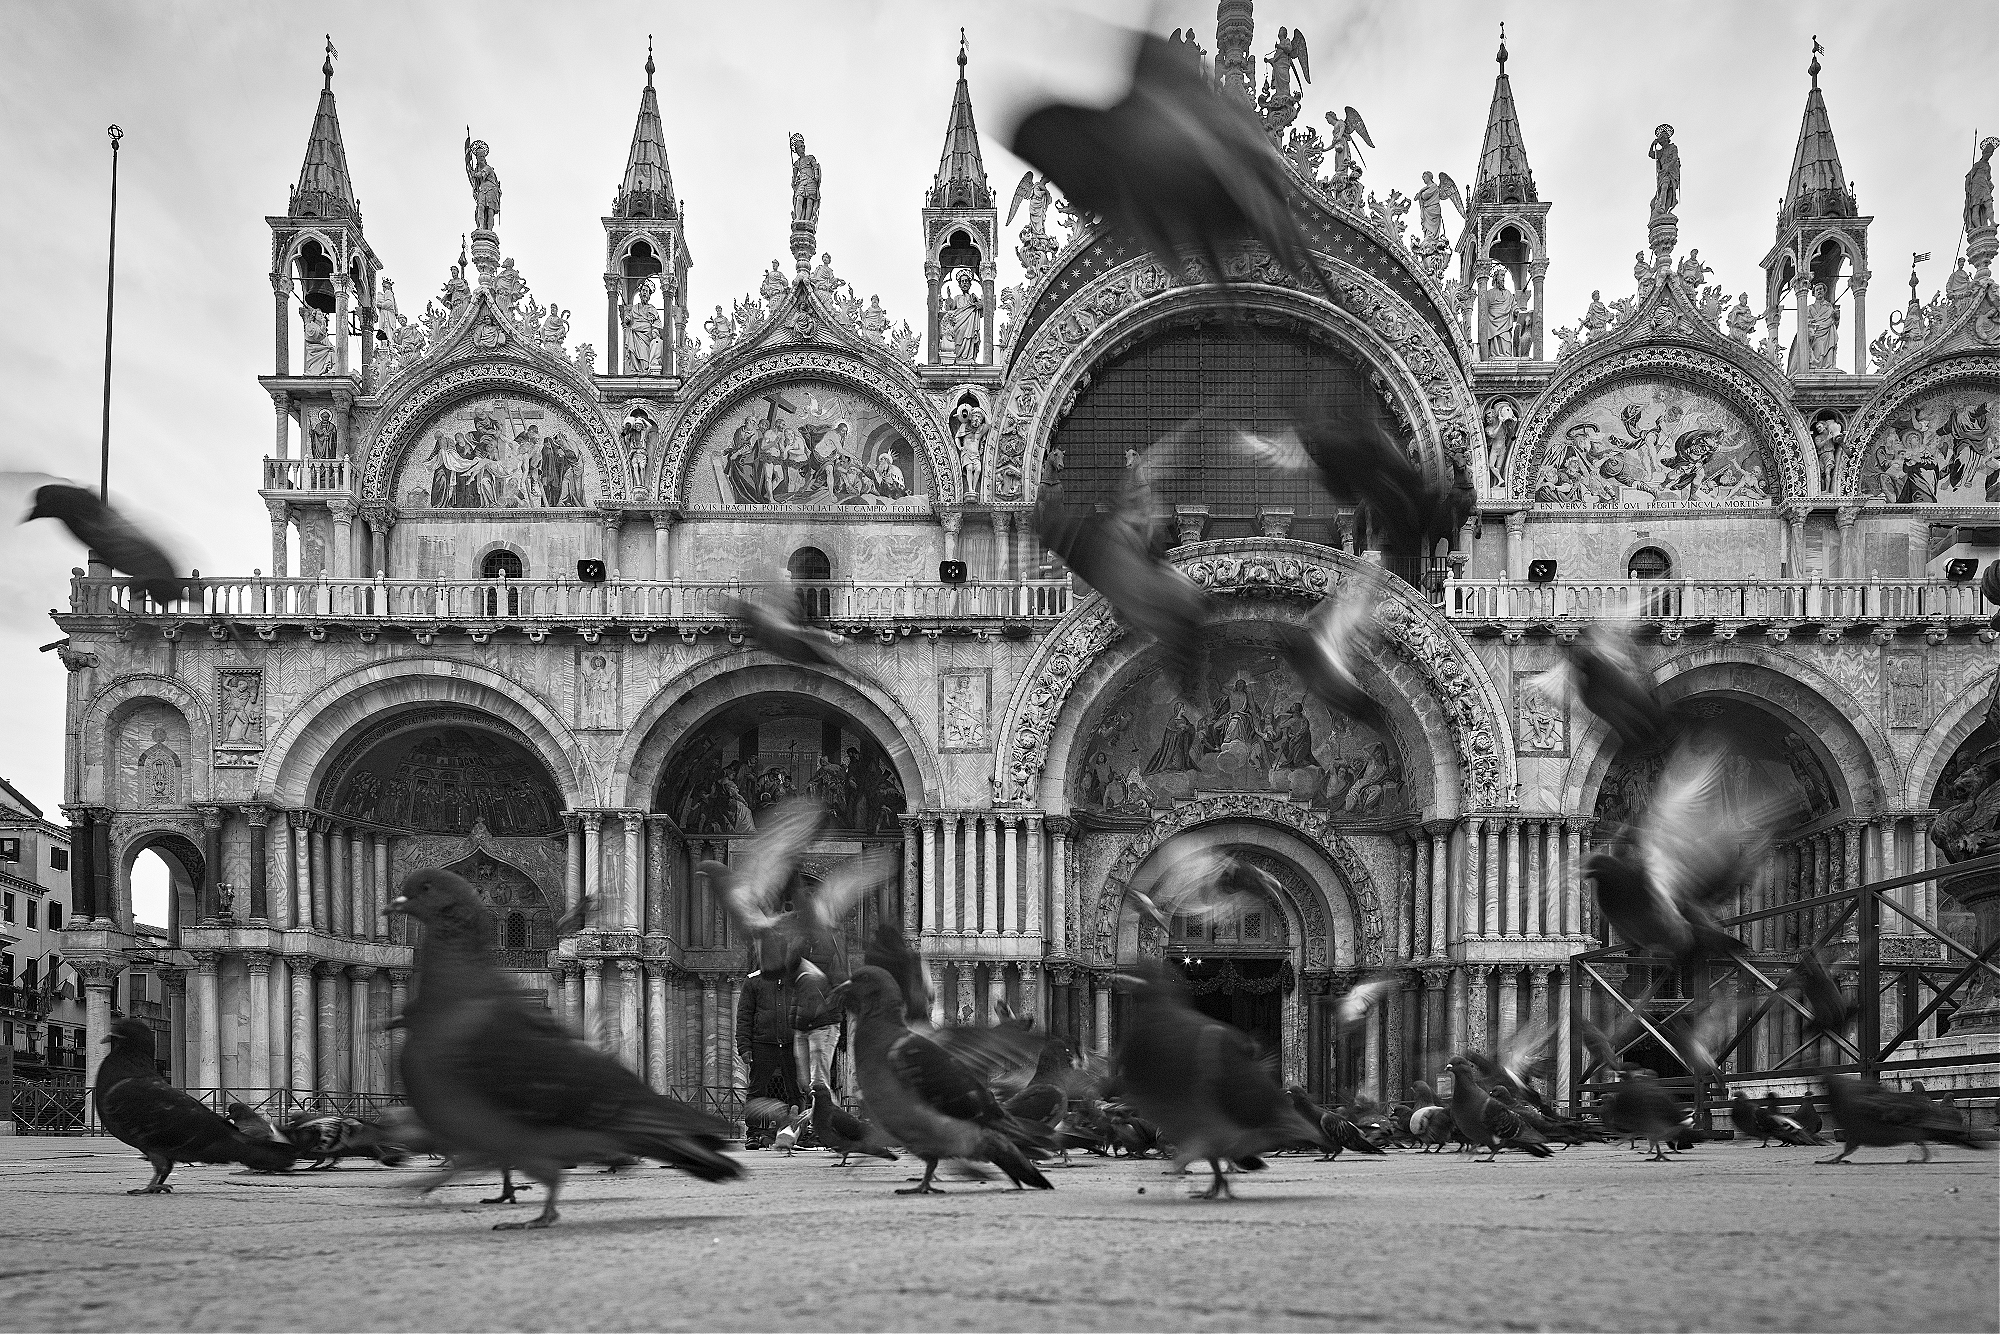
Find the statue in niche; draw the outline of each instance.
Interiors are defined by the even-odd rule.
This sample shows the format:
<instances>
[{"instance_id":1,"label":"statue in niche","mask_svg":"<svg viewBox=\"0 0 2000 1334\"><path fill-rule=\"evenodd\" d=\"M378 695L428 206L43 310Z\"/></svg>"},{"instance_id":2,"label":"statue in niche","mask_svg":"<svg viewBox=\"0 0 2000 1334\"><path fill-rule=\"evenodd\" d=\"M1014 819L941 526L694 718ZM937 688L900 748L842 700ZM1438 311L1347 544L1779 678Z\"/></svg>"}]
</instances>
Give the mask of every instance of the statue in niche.
<instances>
[{"instance_id":1,"label":"statue in niche","mask_svg":"<svg viewBox=\"0 0 2000 1334\"><path fill-rule=\"evenodd\" d=\"M219 675L218 685L222 728L222 744L227 745L256 745L262 742L263 722L261 703L261 680L256 674L243 672L227 672Z\"/></svg>"},{"instance_id":2,"label":"statue in niche","mask_svg":"<svg viewBox=\"0 0 2000 1334\"><path fill-rule=\"evenodd\" d=\"M646 412L635 408L621 425L621 439L637 485L643 488L658 435L657 426Z\"/></svg>"},{"instance_id":3,"label":"statue in niche","mask_svg":"<svg viewBox=\"0 0 2000 1334\"><path fill-rule=\"evenodd\" d=\"M1486 321L1484 353L1488 360L1521 358L1526 355L1532 304L1527 292L1509 291L1507 270L1497 266L1492 271L1491 284L1480 298Z\"/></svg>"},{"instance_id":4,"label":"statue in niche","mask_svg":"<svg viewBox=\"0 0 2000 1334\"><path fill-rule=\"evenodd\" d=\"M946 360L959 364L974 364L980 359L984 294L973 290L974 276L969 268L961 266L953 271L952 280L955 290L948 287L941 303L941 330Z\"/></svg>"},{"instance_id":5,"label":"statue in niche","mask_svg":"<svg viewBox=\"0 0 2000 1334\"><path fill-rule=\"evenodd\" d=\"M322 410L308 428L308 442L309 458L316 460L330 460L338 457L338 430L330 411Z\"/></svg>"},{"instance_id":6,"label":"statue in niche","mask_svg":"<svg viewBox=\"0 0 2000 1334\"><path fill-rule=\"evenodd\" d=\"M794 223L816 223L820 208L822 173L817 157L806 151L806 141L802 134L794 132L789 137L789 147L793 156L791 185L792 189L792 219Z\"/></svg>"},{"instance_id":7,"label":"statue in niche","mask_svg":"<svg viewBox=\"0 0 2000 1334\"><path fill-rule=\"evenodd\" d=\"M302 306L300 315L304 339L302 373L306 376L328 376L337 374L337 350L331 336L329 315L313 306Z\"/></svg>"},{"instance_id":8,"label":"statue in niche","mask_svg":"<svg viewBox=\"0 0 2000 1334\"><path fill-rule=\"evenodd\" d=\"M624 349L627 362L626 371L634 375L655 375L660 373L660 362L662 313L652 302L654 285L650 279L641 281L632 301L621 312L621 322L625 329Z\"/></svg>"},{"instance_id":9,"label":"statue in niche","mask_svg":"<svg viewBox=\"0 0 2000 1334\"><path fill-rule=\"evenodd\" d=\"M1658 220L1672 219L1680 196L1681 180L1681 166L1680 151L1673 141L1675 130L1671 124L1662 123L1656 127L1655 135L1647 154L1655 162L1656 176L1656 191L1651 203L1651 217Z\"/></svg>"},{"instance_id":10,"label":"statue in niche","mask_svg":"<svg viewBox=\"0 0 2000 1334\"><path fill-rule=\"evenodd\" d=\"M1799 332L1791 347L1787 368L1789 374L1837 369L1834 365L1839 332L1840 312L1827 283L1815 283L1812 289L1812 299L1802 312Z\"/></svg>"},{"instance_id":11,"label":"statue in niche","mask_svg":"<svg viewBox=\"0 0 2000 1334\"><path fill-rule=\"evenodd\" d=\"M468 125L464 146L465 169L475 202L475 228L489 232L496 226L501 207L501 184L497 173L487 161L489 148L486 142L472 139Z\"/></svg>"},{"instance_id":12,"label":"statue in niche","mask_svg":"<svg viewBox=\"0 0 2000 1334\"><path fill-rule=\"evenodd\" d=\"M152 733L153 744L140 754L137 763L140 799L143 804L153 807L173 807L181 804L184 767L181 757L167 744L167 734L164 728L155 728Z\"/></svg>"},{"instance_id":13,"label":"statue in niche","mask_svg":"<svg viewBox=\"0 0 2000 1334\"><path fill-rule=\"evenodd\" d=\"M1726 331L1729 337L1740 346L1749 347L1751 335L1756 332L1758 318L1748 305L1747 292L1739 293L1738 301L1726 316Z\"/></svg>"},{"instance_id":14,"label":"statue in niche","mask_svg":"<svg viewBox=\"0 0 2000 1334\"><path fill-rule=\"evenodd\" d=\"M1968 235L1995 227L1994 192L1991 167L1991 160L1996 150L2000 148L2000 137L1987 137L1980 142L1977 159L1965 175L1963 224Z\"/></svg>"},{"instance_id":15,"label":"statue in niche","mask_svg":"<svg viewBox=\"0 0 2000 1334\"><path fill-rule=\"evenodd\" d=\"M991 431L985 412L974 402L961 402L953 415L954 434L960 463L962 500L971 501L983 498L981 488L986 450Z\"/></svg>"},{"instance_id":16,"label":"statue in niche","mask_svg":"<svg viewBox=\"0 0 2000 1334\"><path fill-rule=\"evenodd\" d=\"M1519 412L1513 400L1502 397L1489 401L1482 418L1490 485L1496 491L1504 490L1514 440L1519 428Z\"/></svg>"},{"instance_id":17,"label":"statue in niche","mask_svg":"<svg viewBox=\"0 0 2000 1334\"><path fill-rule=\"evenodd\" d=\"M1811 432L1820 471L1821 494L1831 494L1835 492L1843 451L1844 425L1838 417L1828 415L1813 422Z\"/></svg>"}]
</instances>

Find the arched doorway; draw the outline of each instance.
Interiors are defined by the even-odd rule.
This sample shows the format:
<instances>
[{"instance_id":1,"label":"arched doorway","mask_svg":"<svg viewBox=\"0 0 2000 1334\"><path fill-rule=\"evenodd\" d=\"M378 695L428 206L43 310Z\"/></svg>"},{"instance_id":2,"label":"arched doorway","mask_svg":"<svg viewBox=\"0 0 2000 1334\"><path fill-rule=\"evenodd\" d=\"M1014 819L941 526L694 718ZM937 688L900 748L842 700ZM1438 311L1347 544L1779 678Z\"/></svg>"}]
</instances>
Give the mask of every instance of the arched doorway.
<instances>
[{"instance_id":1,"label":"arched doorway","mask_svg":"<svg viewBox=\"0 0 2000 1334\"><path fill-rule=\"evenodd\" d=\"M163 831L141 834L124 846L120 882L125 888L118 910L128 920L138 920L132 892L134 867L144 856L166 871L164 893L156 908L164 913L162 919L145 923L163 929L170 946L178 949L182 927L199 921L201 911L200 894L206 862L196 841L178 832Z\"/></svg>"}]
</instances>

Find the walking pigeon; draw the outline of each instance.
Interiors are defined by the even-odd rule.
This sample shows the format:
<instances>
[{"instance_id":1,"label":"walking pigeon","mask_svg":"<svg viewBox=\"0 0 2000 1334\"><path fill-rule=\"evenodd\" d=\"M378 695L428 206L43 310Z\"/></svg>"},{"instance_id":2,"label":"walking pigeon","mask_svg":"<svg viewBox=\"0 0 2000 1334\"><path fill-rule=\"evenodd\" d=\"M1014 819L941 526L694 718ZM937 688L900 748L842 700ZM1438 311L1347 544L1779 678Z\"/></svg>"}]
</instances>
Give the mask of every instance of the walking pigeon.
<instances>
[{"instance_id":1,"label":"walking pigeon","mask_svg":"<svg viewBox=\"0 0 2000 1334\"><path fill-rule=\"evenodd\" d=\"M1976 1149L1993 1148L1991 1140L1971 1134L1954 1110L1942 1108L1923 1094L1892 1091L1873 1081L1830 1075L1825 1077L1831 1110L1844 1146L1840 1154L1817 1162L1824 1164L1842 1164L1857 1148L1914 1144L1921 1155L1910 1162L1929 1162L1931 1141L1953 1143Z\"/></svg>"},{"instance_id":2,"label":"walking pigeon","mask_svg":"<svg viewBox=\"0 0 2000 1334\"><path fill-rule=\"evenodd\" d=\"M448 871L430 870L409 877L388 910L414 916L424 927L417 957L416 997L403 1015L407 1036L401 1063L404 1084L417 1115L452 1159L427 1190L467 1171L514 1167L541 1183L548 1191L542 1213L527 1222L495 1224L496 1229L544 1228L558 1220L556 1204L567 1163L610 1161L632 1155L657 1158L709 1181L728 1180L742 1169L722 1151L731 1127L675 1099L656 1093L617 1060L579 1040L511 985L492 959L495 925L470 884Z\"/></svg>"},{"instance_id":3,"label":"walking pigeon","mask_svg":"<svg viewBox=\"0 0 2000 1334\"><path fill-rule=\"evenodd\" d=\"M1455 1074L1450 1109L1454 1125L1470 1144L1487 1149L1488 1157L1474 1161L1493 1162L1502 1148L1517 1149L1537 1157L1549 1157L1552 1153L1543 1136L1534 1130L1504 1104L1494 1099L1481 1087L1477 1070L1463 1055L1447 1062L1446 1068Z\"/></svg>"},{"instance_id":4,"label":"walking pigeon","mask_svg":"<svg viewBox=\"0 0 2000 1334\"><path fill-rule=\"evenodd\" d=\"M877 1142L873 1130L861 1120L839 1106L829 1087L823 1081L813 1084L811 1114L813 1130L821 1146L841 1153L841 1159L837 1166L847 1167L850 1155L857 1153L890 1161L897 1161L897 1155Z\"/></svg>"},{"instance_id":5,"label":"walking pigeon","mask_svg":"<svg viewBox=\"0 0 2000 1334\"><path fill-rule=\"evenodd\" d=\"M1822 1146L1826 1142L1816 1134L1806 1131L1800 1122L1780 1111L1776 1095L1766 1092L1761 1106L1753 1106L1753 1132L1766 1141L1774 1137L1784 1144L1799 1146ZM1732 1120L1735 1113L1732 1106Z\"/></svg>"},{"instance_id":6,"label":"walking pigeon","mask_svg":"<svg viewBox=\"0 0 2000 1334\"><path fill-rule=\"evenodd\" d=\"M104 1043L112 1048L96 1072L94 1099L101 1123L112 1135L142 1152L155 1171L150 1183L127 1194L172 1193L166 1179L178 1163L239 1163L258 1171L285 1171L299 1156L293 1147L248 1135L158 1074L152 1030L139 1019L128 1017L114 1021Z\"/></svg>"},{"instance_id":7,"label":"walking pigeon","mask_svg":"<svg viewBox=\"0 0 2000 1334\"><path fill-rule=\"evenodd\" d=\"M1047 1145L1047 1135L1009 1115L986 1086L936 1043L910 1030L905 1020L905 996L893 977L880 968L865 965L834 990L857 1018L852 1050L855 1071L869 1111L888 1138L924 1160L927 1167L920 1184L897 1194L941 1193L932 1182L941 1159L993 1162L1019 1187L1052 1188L1023 1150Z\"/></svg>"},{"instance_id":8,"label":"walking pigeon","mask_svg":"<svg viewBox=\"0 0 2000 1334\"><path fill-rule=\"evenodd\" d=\"M1621 1134L1647 1139L1652 1151L1647 1161L1667 1161L1664 1147L1691 1126L1691 1113L1648 1071L1622 1073L1618 1086L1599 1101L1606 1126Z\"/></svg>"}]
</instances>

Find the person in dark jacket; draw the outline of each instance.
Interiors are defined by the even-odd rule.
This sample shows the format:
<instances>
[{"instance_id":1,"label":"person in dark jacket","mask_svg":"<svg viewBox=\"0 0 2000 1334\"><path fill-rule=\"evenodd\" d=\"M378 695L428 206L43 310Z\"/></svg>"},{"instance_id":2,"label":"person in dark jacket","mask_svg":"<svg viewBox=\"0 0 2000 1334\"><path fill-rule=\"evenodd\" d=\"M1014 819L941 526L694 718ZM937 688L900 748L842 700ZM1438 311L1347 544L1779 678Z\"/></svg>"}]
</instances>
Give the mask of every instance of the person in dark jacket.
<instances>
[{"instance_id":1,"label":"person in dark jacket","mask_svg":"<svg viewBox=\"0 0 2000 1334\"><path fill-rule=\"evenodd\" d=\"M736 1051L749 1067L747 1094L750 1098L771 1098L791 1108L803 1104L793 1055L794 1043L795 984L781 965L760 968L746 979L737 1008ZM775 1134L776 1126L752 1124L747 1128L745 1148L763 1148Z\"/></svg>"}]
</instances>

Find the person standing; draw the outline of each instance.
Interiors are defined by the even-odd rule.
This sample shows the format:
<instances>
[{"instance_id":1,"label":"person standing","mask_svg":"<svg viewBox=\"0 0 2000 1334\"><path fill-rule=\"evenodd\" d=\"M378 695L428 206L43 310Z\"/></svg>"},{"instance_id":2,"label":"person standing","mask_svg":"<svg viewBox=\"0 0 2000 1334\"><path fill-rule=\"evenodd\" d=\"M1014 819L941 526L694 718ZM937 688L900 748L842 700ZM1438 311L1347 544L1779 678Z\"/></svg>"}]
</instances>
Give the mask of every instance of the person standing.
<instances>
[{"instance_id":1,"label":"person standing","mask_svg":"<svg viewBox=\"0 0 2000 1334\"><path fill-rule=\"evenodd\" d=\"M749 1065L748 1098L771 1098L788 1107L797 1107L802 1102L794 1054L794 1020L795 986L782 959L777 959L748 975L738 1005L736 1031L737 1053ZM768 1145L777 1126L752 1122L746 1129L745 1149L760 1149ZM778 941L759 941L760 965L764 955L778 949Z\"/></svg>"}]
</instances>

